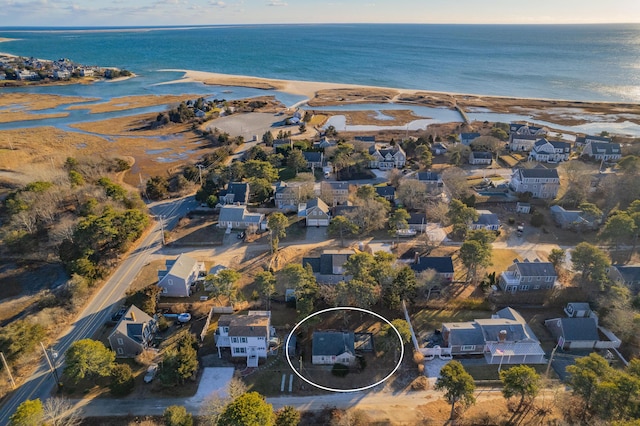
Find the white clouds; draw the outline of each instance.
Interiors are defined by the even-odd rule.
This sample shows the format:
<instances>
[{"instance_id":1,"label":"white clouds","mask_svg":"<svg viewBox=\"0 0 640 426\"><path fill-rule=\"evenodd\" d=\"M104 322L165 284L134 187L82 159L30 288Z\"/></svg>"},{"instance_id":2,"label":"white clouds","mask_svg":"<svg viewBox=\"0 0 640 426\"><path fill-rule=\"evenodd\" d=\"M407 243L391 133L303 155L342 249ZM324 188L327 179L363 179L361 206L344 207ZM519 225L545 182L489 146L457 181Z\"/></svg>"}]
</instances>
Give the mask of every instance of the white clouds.
<instances>
[{"instance_id":1,"label":"white clouds","mask_svg":"<svg viewBox=\"0 0 640 426\"><path fill-rule=\"evenodd\" d=\"M283 7L288 6L288 4L287 3L280 0L272 0L267 4L268 6Z\"/></svg>"},{"instance_id":2,"label":"white clouds","mask_svg":"<svg viewBox=\"0 0 640 426\"><path fill-rule=\"evenodd\" d=\"M208 3L212 6L217 7L224 8L227 6L225 2L223 1L211 1Z\"/></svg>"}]
</instances>

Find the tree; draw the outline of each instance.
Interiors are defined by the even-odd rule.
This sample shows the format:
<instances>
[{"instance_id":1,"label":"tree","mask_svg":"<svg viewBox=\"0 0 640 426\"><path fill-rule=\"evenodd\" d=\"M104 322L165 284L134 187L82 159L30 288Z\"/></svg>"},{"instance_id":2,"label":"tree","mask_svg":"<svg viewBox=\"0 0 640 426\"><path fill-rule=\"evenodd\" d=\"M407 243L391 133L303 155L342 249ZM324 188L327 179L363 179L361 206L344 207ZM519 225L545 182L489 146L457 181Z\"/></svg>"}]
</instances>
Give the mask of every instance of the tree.
<instances>
[{"instance_id":1,"label":"tree","mask_svg":"<svg viewBox=\"0 0 640 426\"><path fill-rule=\"evenodd\" d=\"M390 215L389 220L389 226L392 231L396 231L403 229L408 229L408 221L411 217L407 211L402 208L398 208Z\"/></svg>"},{"instance_id":2,"label":"tree","mask_svg":"<svg viewBox=\"0 0 640 426\"><path fill-rule=\"evenodd\" d=\"M276 412L275 426L298 426L301 416L299 411L295 407L291 406L285 406Z\"/></svg>"},{"instance_id":3,"label":"tree","mask_svg":"<svg viewBox=\"0 0 640 426\"><path fill-rule=\"evenodd\" d=\"M594 282L598 282L601 286L607 279L606 269L610 266L610 262L606 254L597 247L586 242L580 242L571 253L571 259L574 270L581 270L583 279L590 279Z\"/></svg>"},{"instance_id":4,"label":"tree","mask_svg":"<svg viewBox=\"0 0 640 426\"><path fill-rule=\"evenodd\" d=\"M500 138L492 136L482 136L478 137L471 142L471 146L473 150L477 151L481 151L490 152L494 155L497 155L500 150L504 145L504 142L499 139ZM501 132L507 134L501 128L496 132Z\"/></svg>"},{"instance_id":5,"label":"tree","mask_svg":"<svg viewBox=\"0 0 640 426\"><path fill-rule=\"evenodd\" d=\"M380 287L369 281L363 281L355 279L350 279L352 280L339 282L336 286L336 304L339 306L353 306L365 309L368 309L378 301L380 297Z\"/></svg>"},{"instance_id":6,"label":"tree","mask_svg":"<svg viewBox=\"0 0 640 426\"><path fill-rule=\"evenodd\" d=\"M607 377L612 373L612 369L604 358L594 352L585 357L577 358L575 364L565 368L569 376L569 383L572 389L574 395L580 396L584 403L584 409L582 415L582 421L590 409L597 391L600 380Z\"/></svg>"},{"instance_id":7,"label":"tree","mask_svg":"<svg viewBox=\"0 0 640 426\"><path fill-rule=\"evenodd\" d=\"M465 240L462 245L459 252L460 259L467 268L467 282L475 279L478 267L485 267L491 265L491 251L490 247L477 240Z\"/></svg>"},{"instance_id":8,"label":"tree","mask_svg":"<svg viewBox=\"0 0 640 426\"><path fill-rule=\"evenodd\" d=\"M409 326L406 320L400 319L396 319L390 322L400 335L400 340L397 333L389 324L385 324L381 327L377 347L378 345L385 353L393 349L396 355L393 359L397 358L397 351L401 345L406 345L411 339L411 334Z\"/></svg>"},{"instance_id":9,"label":"tree","mask_svg":"<svg viewBox=\"0 0 640 426\"><path fill-rule=\"evenodd\" d=\"M385 227L385 223L387 218L387 214L390 209L389 202L379 197L375 199L363 200L359 199L355 201L356 206L355 210L347 213L346 216L355 224L359 227L362 233L368 233Z\"/></svg>"},{"instance_id":10,"label":"tree","mask_svg":"<svg viewBox=\"0 0 640 426\"><path fill-rule=\"evenodd\" d=\"M500 379L503 384L503 396L507 399L516 396L520 397L516 413L519 413L524 407L526 402L530 404L537 395L540 389L540 377L533 367L525 365L519 365L500 371Z\"/></svg>"},{"instance_id":11,"label":"tree","mask_svg":"<svg viewBox=\"0 0 640 426\"><path fill-rule=\"evenodd\" d=\"M470 152L470 148L464 145L460 144L449 148L447 154L448 160L449 158L449 163L455 166L459 166L465 162Z\"/></svg>"},{"instance_id":12,"label":"tree","mask_svg":"<svg viewBox=\"0 0 640 426\"><path fill-rule=\"evenodd\" d=\"M268 201L272 194L272 186L270 182L265 179L261 178L250 178L249 180L251 192L251 198L254 202L261 203Z\"/></svg>"},{"instance_id":13,"label":"tree","mask_svg":"<svg viewBox=\"0 0 640 426\"><path fill-rule=\"evenodd\" d=\"M263 144L264 142L266 146L272 146L273 144L274 138L272 133L270 132L272 131L267 131L263 134L262 138Z\"/></svg>"},{"instance_id":14,"label":"tree","mask_svg":"<svg viewBox=\"0 0 640 426\"><path fill-rule=\"evenodd\" d=\"M442 279L435 269L428 269L416 274L416 281L417 285L416 289L419 295L423 297L426 297L426 301L429 301L432 291L440 287L442 283Z\"/></svg>"},{"instance_id":15,"label":"tree","mask_svg":"<svg viewBox=\"0 0 640 426\"><path fill-rule=\"evenodd\" d=\"M415 154L416 158L422 169L429 169L432 164L433 155L430 149L427 145L418 145L415 150Z\"/></svg>"},{"instance_id":16,"label":"tree","mask_svg":"<svg viewBox=\"0 0 640 426\"><path fill-rule=\"evenodd\" d=\"M17 320L7 325L0 329L0 352L3 352L8 361L13 361L33 351L38 342L42 340L46 335L46 331L43 326L37 324L25 319L26 320Z\"/></svg>"},{"instance_id":17,"label":"tree","mask_svg":"<svg viewBox=\"0 0 640 426\"><path fill-rule=\"evenodd\" d=\"M293 149L289 154L287 161L287 166L295 170L295 174L297 175L300 169L306 168L307 162L302 151L298 149Z\"/></svg>"},{"instance_id":18,"label":"tree","mask_svg":"<svg viewBox=\"0 0 640 426\"><path fill-rule=\"evenodd\" d=\"M267 310L270 310L270 305L271 297L275 292L275 285L276 281L274 275L269 271L261 271L256 274L255 281L259 291L265 298L267 302Z\"/></svg>"},{"instance_id":19,"label":"tree","mask_svg":"<svg viewBox=\"0 0 640 426\"><path fill-rule=\"evenodd\" d=\"M171 405L165 409L163 414L164 424L168 426L193 426L193 419L191 414L189 414L184 406L175 405Z\"/></svg>"},{"instance_id":20,"label":"tree","mask_svg":"<svg viewBox=\"0 0 640 426\"><path fill-rule=\"evenodd\" d=\"M44 423L48 426L77 426L82 423L82 419L74 405L68 399L53 397L46 400L43 405L44 419L43 417Z\"/></svg>"},{"instance_id":21,"label":"tree","mask_svg":"<svg viewBox=\"0 0 640 426\"><path fill-rule=\"evenodd\" d=\"M409 179L404 179L398 184L396 192L396 199L404 208L415 210L422 210L426 209L429 201L429 191L425 182Z\"/></svg>"},{"instance_id":22,"label":"tree","mask_svg":"<svg viewBox=\"0 0 640 426\"><path fill-rule=\"evenodd\" d=\"M614 242L616 247L617 247L622 240L627 239L635 234L636 230L636 224L633 218L626 212L618 212L618 213L609 217L605 223L600 235L603 239Z\"/></svg>"},{"instance_id":23,"label":"tree","mask_svg":"<svg viewBox=\"0 0 640 426\"><path fill-rule=\"evenodd\" d=\"M276 212L269 215L267 224L270 231L271 239L272 250L272 254L277 252L278 249L279 239L286 237L286 228L288 225L288 220L285 215L279 212Z\"/></svg>"},{"instance_id":24,"label":"tree","mask_svg":"<svg viewBox=\"0 0 640 426\"><path fill-rule=\"evenodd\" d=\"M99 341L88 339L84 339L74 342L66 352L66 357L64 373L72 380L76 382L86 377L107 376L110 374L115 360L115 353L107 348Z\"/></svg>"},{"instance_id":25,"label":"tree","mask_svg":"<svg viewBox=\"0 0 640 426\"><path fill-rule=\"evenodd\" d=\"M350 235L354 234L358 232L358 226L346 217L347 216L339 215L332 219L329 225L328 230L329 235L339 235L341 242L341 244L344 248L344 238L346 235Z\"/></svg>"},{"instance_id":26,"label":"tree","mask_svg":"<svg viewBox=\"0 0 640 426\"><path fill-rule=\"evenodd\" d=\"M207 197L206 200L207 207L211 208L215 208L218 203L218 197L212 194Z\"/></svg>"},{"instance_id":27,"label":"tree","mask_svg":"<svg viewBox=\"0 0 640 426\"><path fill-rule=\"evenodd\" d=\"M109 385L110 391L114 396L123 396L128 394L135 388L135 383L131 368L128 364L115 364L111 371L111 381Z\"/></svg>"},{"instance_id":28,"label":"tree","mask_svg":"<svg viewBox=\"0 0 640 426\"><path fill-rule=\"evenodd\" d=\"M548 256L548 260L553 264L554 268L558 269L560 267L564 264L566 256L566 250L558 248L556 249L552 249L549 255Z\"/></svg>"},{"instance_id":29,"label":"tree","mask_svg":"<svg viewBox=\"0 0 640 426\"><path fill-rule=\"evenodd\" d=\"M240 273L232 269L224 269L213 275L208 275L205 279L207 283L212 286L211 296L219 300L220 296L226 296L230 303L233 303L235 299L235 284L241 277Z\"/></svg>"},{"instance_id":30,"label":"tree","mask_svg":"<svg viewBox=\"0 0 640 426\"><path fill-rule=\"evenodd\" d=\"M267 403L262 395L256 392L248 392L238 397L226 407L224 411L222 412L218 421L218 426L272 426L274 423L272 405Z\"/></svg>"},{"instance_id":31,"label":"tree","mask_svg":"<svg viewBox=\"0 0 640 426\"><path fill-rule=\"evenodd\" d=\"M9 420L9 425L14 426L41 426L44 418L44 410L43 405L40 399L36 399L34 400L26 400L19 405Z\"/></svg>"},{"instance_id":32,"label":"tree","mask_svg":"<svg viewBox=\"0 0 640 426\"><path fill-rule=\"evenodd\" d=\"M460 200L466 198L471 192L465 171L457 167L449 167L442 172L442 179L452 199L456 199Z\"/></svg>"},{"instance_id":33,"label":"tree","mask_svg":"<svg viewBox=\"0 0 640 426\"><path fill-rule=\"evenodd\" d=\"M250 160L244 163L244 173L247 178L258 178L265 179L270 182L275 182L278 178L278 171L272 164L267 161L254 160Z\"/></svg>"},{"instance_id":34,"label":"tree","mask_svg":"<svg viewBox=\"0 0 640 426\"><path fill-rule=\"evenodd\" d=\"M146 186L146 195L149 199L156 200L162 199L166 196L169 186L167 179L161 176L154 176L147 181Z\"/></svg>"},{"instance_id":35,"label":"tree","mask_svg":"<svg viewBox=\"0 0 640 426\"><path fill-rule=\"evenodd\" d=\"M455 407L456 403L460 402L466 405L470 405L476 402L474 397L475 387L475 383L473 378L458 361L450 361L441 369L440 376L436 381L434 389L444 391L446 400L451 404L450 420L454 420Z\"/></svg>"},{"instance_id":36,"label":"tree","mask_svg":"<svg viewBox=\"0 0 640 426\"><path fill-rule=\"evenodd\" d=\"M478 219L478 214L474 207L468 207L461 201L457 199L452 199L449 206L447 217L452 225L461 224L467 226L471 224L474 221Z\"/></svg>"},{"instance_id":37,"label":"tree","mask_svg":"<svg viewBox=\"0 0 640 426\"><path fill-rule=\"evenodd\" d=\"M408 265L404 265L398 269L398 270L390 284L386 285L382 284L382 297L386 306L393 309L398 308L403 300L413 301L416 295L417 284L415 274L413 270Z\"/></svg>"},{"instance_id":38,"label":"tree","mask_svg":"<svg viewBox=\"0 0 640 426\"><path fill-rule=\"evenodd\" d=\"M163 367L160 371L159 376L161 383L167 386L174 386L182 384L196 372L199 366L196 349L194 348L195 338L190 333L186 333L180 339L174 347L167 350L164 355L163 360Z\"/></svg>"}]
</instances>

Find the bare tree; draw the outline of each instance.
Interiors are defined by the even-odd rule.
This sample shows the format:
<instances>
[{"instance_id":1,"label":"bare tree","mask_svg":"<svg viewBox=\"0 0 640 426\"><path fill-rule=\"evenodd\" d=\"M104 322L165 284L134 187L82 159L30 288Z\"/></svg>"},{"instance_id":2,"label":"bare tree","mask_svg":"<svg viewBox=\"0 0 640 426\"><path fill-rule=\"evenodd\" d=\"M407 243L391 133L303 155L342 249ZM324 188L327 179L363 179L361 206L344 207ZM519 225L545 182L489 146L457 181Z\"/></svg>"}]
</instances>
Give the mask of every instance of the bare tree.
<instances>
[{"instance_id":1,"label":"bare tree","mask_svg":"<svg viewBox=\"0 0 640 426\"><path fill-rule=\"evenodd\" d=\"M421 297L426 297L426 301L429 300L432 292L440 287L442 283L442 279L434 269L428 269L423 271L422 271L416 275L417 289Z\"/></svg>"},{"instance_id":2,"label":"bare tree","mask_svg":"<svg viewBox=\"0 0 640 426\"><path fill-rule=\"evenodd\" d=\"M37 217L36 213L32 210L24 210L26 211L21 211L13 216L13 219L18 226L25 229L29 233L33 233L36 229Z\"/></svg>"},{"instance_id":3,"label":"bare tree","mask_svg":"<svg viewBox=\"0 0 640 426\"><path fill-rule=\"evenodd\" d=\"M403 179L397 188L396 197L406 209L412 209L422 210L426 209L429 198L429 192L427 188L427 184L413 179Z\"/></svg>"},{"instance_id":4,"label":"bare tree","mask_svg":"<svg viewBox=\"0 0 640 426\"><path fill-rule=\"evenodd\" d=\"M46 400L43 405L44 411L44 419L46 425L53 426L75 426L81 424L81 418L78 411L74 405L66 399L54 397Z\"/></svg>"},{"instance_id":5,"label":"bare tree","mask_svg":"<svg viewBox=\"0 0 640 426\"><path fill-rule=\"evenodd\" d=\"M457 167L450 167L443 172L442 179L452 198L455 199L462 199L468 196L470 192L469 186L465 172L461 169Z\"/></svg>"}]
</instances>

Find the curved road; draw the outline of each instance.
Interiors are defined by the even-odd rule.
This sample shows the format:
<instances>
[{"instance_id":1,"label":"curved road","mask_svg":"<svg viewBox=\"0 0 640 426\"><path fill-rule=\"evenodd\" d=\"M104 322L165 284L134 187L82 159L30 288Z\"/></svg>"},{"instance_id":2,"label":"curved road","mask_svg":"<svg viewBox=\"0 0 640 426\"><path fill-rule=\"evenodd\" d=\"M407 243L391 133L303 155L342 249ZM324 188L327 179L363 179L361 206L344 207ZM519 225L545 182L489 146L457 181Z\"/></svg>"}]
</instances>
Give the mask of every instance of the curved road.
<instances>
[{"instance_id":1,"label":"curved road","mask_svg":"<svg viewBox=\"0 0 640 426\"><path fill-rule=\"evenodd\" d=\"M150 231L134 248L79 315L74 323L59 338L52 348L60 354L56 365L61 366L64 361L64 353L73 342L86 338L90 338L110 317L115 308L119 306L122 298L129 286L141 269L145 265L150 254L161 247L161 225L158 220ZM5 426L19 404L26 400L39 398L44 401L50 395L55 382L44 357L34 373L17 389L10 396L0 408L0 425ZM163 218L165 228L171 229L176 225L181 217L198 205L191 195L190 197L155 203L148 205L150 212L158 219Z\"/></svg>"}]
</instances>

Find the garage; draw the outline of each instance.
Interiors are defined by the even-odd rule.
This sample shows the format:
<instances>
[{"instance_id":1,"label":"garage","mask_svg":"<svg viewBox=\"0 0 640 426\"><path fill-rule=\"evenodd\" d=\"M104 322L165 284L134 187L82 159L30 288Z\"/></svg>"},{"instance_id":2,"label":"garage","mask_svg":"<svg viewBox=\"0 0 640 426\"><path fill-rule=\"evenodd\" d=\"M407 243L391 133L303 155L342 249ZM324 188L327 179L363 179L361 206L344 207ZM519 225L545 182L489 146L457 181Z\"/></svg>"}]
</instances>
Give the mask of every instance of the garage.
<instances>
[{"instance_id":1,"label":"garage","mask_svg":"<svg viewBox=\"0 0 640 426\"><path fill-rule=\"evenodd\" d=\"M329 224L329 220L325 218L326 219L317 219L307 218L307 226L328 226Z\"/></svg>"}]
</instances>

